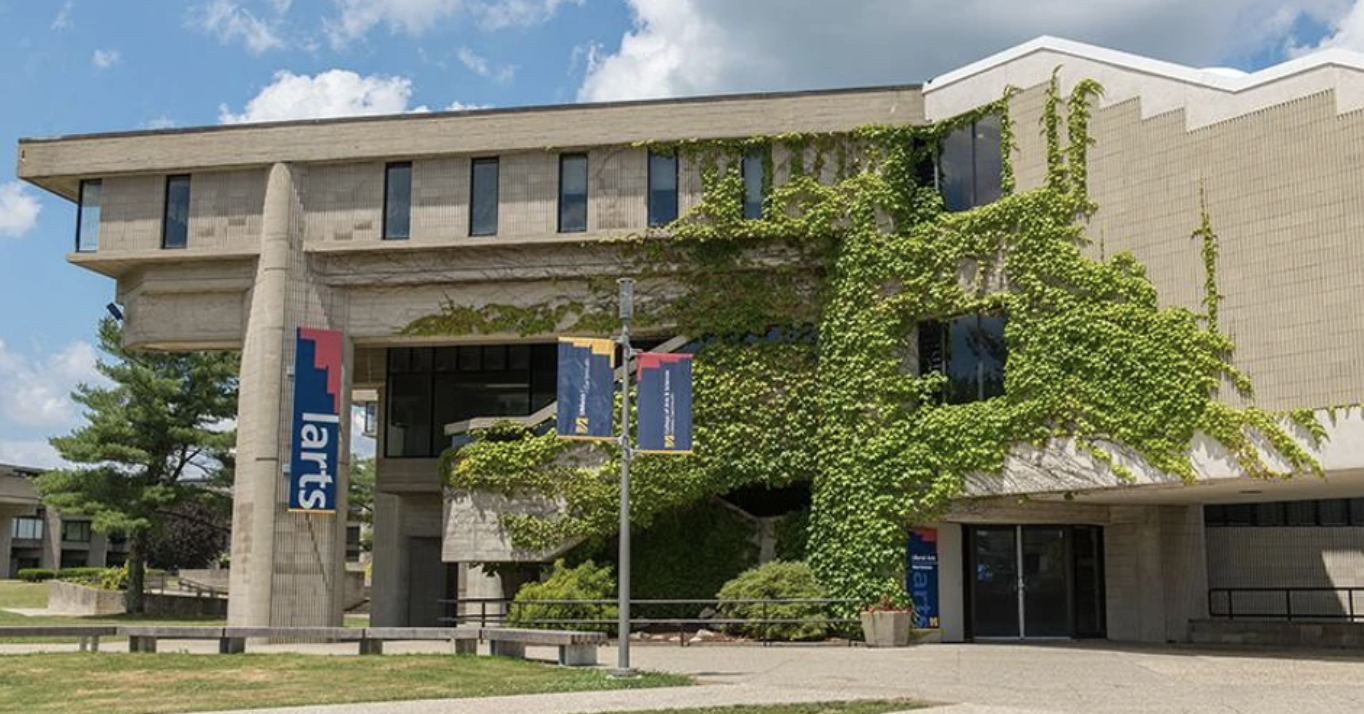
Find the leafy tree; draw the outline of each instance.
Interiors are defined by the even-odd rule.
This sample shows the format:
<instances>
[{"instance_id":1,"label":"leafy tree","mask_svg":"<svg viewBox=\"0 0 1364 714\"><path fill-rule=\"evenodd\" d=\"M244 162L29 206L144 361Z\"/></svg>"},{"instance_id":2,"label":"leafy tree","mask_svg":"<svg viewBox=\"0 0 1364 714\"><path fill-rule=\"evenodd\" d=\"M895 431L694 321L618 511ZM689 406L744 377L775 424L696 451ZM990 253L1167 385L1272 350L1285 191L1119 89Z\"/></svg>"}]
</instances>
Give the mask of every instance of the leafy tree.
<instances>
[{"instance_id":1,"label":"leafy tree","mask_svg":"<svg viewBox=\"0 0 1364 714\"><path fill-rule=\"evenodd\" d=\"M204 488L205 493L196 494L160 512L163 517L161 527L148 534L146 557L148 566L167 570L205 568L219 561L230 545L231 527L231 502L228 492L212 492Z\"/></svg>"},{"instance_id":2,"label":"leafy tree","mask_svg":"<svg viewBox=\"0 0 1364 714\"><path fill-rule=\"evenodd\" d=\"M372 547L372 530L374 515L376 464L375 457L363 458L353 454L351 463L348 492L349 522L361 525L361 549L368 552Z\"/></svg>"},{"instance_id":3,"label":"leafy tree","mask_svg":"<svg viewBox=\"0 0 1364 714\"><path fill-rule=\"evenodd\" d=\"M222 458L235 444L235 431L223 427L236 416L238 357L233 353L178 353L132 352L123 348L120 324L106 317L99 325L100 348L105 354L96 367L110 382L107 386L80 385L71 397L84 407L87 424L50 441L70 467L45 473L36 482L46 504L60 512L87 514L99 532L126 534L129 540L129 612L144 612L143 593L149 536L164 525L167 512L204 493L212 479L226 466Z\"/></svg>"}]
</instances>

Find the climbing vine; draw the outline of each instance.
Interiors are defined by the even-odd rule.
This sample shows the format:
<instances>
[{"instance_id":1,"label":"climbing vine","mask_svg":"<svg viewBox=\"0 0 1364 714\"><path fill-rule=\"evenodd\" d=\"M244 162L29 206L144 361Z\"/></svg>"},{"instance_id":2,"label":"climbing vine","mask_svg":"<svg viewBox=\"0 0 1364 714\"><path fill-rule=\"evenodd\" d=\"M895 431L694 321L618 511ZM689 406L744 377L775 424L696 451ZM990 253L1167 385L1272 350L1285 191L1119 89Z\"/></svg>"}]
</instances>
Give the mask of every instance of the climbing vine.
<instances>
[{"instance_id":1,"label":"climbing vine","mask_svg":"<svg viewBox=\"0 0 1364 714\"><path fill-rule=\"evenodd\" d=\"M1066 98L1052 77L1040 129L1046 141L1047 180L1041 187L1018 194L1012 165L1016 129L1009 113L1012 90L999 101L951 121L925 127L869 126L847 132L648 144L699 167L703 194L698 204L667 228L622 241L622 271L661 288L639 321L700 338L695 361L696 453L692 458L642 457L632 472L637 522L644 525L665 510L749 484L813 483L808 550L810 562L833 595L867 601L904 598L905 527L937 517L972 473L999 473L1013 448L1068 440L1122 478L1135 478L1126 462L1193 480L1191 443L1199 432L1218 442L1247 474L1283 476L1268 465L1256 443L1267 443L1290 472L1320 472L1319 465L1272 414L1253 406L1238 409L1216 399L1222 383L1250 398L1250 380L1231 364L1232 342L1218 330L1217 241L1206 209L1199 229L1207 277L1202 315L1182 307L1161 307L1143 266L1127 253L1095 259L1085 256L1085 223L1096 211L1087 187L1090 105L1102 88L1092 81L1080 81ZM558 517L508 516L502 522L519 545L543 546L615 529L617 451L613 445L583 446L508 428L486 432L446 457L450 486L550 496L565 504ZM966 404L943 403L944 373L914 370L918 325L970 314L1004 315L1008 352L1003 395ZM944 137L990 114L999 118L1003 160L1000 200L972 210L949 214L933 181L932 163ZM415 334L516 331L526 334L610 327L601 310L567 303L533 308L448 306L408 329ZM761 219L744 219L742 157L756 152L762 157L766 190ZM1325 432L1310 414L1294 413L1290 418L1316 440ZM602 284L590 303L610 305Z\"/></svg>"}]
</instances>

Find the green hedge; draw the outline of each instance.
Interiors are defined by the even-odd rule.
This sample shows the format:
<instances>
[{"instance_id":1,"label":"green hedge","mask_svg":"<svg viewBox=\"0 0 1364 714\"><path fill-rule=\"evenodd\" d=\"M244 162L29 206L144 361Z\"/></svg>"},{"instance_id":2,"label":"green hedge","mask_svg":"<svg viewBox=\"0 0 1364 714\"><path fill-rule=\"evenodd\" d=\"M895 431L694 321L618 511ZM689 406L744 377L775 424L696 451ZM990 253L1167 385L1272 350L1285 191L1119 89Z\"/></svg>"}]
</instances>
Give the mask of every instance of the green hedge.
<instances>
[{"instance_id":1,"label":"green hedge","mask_svg":"<svg viewBox=\"0 0 1364 714\"><path fill-rule=\"evenodd\" d=\"M606 600L615 596L615 577L610 566L598 566L590 560L569 568L562 559L555 562L550 576L546 581L524 585L517 593L514 602L576 600ZM579 605L526 605L511 607L509 622L513 626L560 630L611 631L614 627L605 623L582 624L536 623L537 620L577 619L614 620L619 610L615 606L583 604Z\"/></svg>"},{"instance_id":2,"label":"green hedge","mask_svg":"<svg viewBox=\"0 0 1364 714\"><path fill-rule=\"evenodd\" d=\"M58 573L50 569L40 568L31 568L29 569L22 569L18 571L17 576L19 579L27 582L42 582L54 579Z\"/></svg>"},{"instance_id":3,"label":"green hedge","mask_svg":"<svg viewBox=\"0 0 1364 714\"><path fill-rule=\"evenodd\" d=\"M70 580L85 581L98 579L103 577L108 568L94 567L76 567L74 568L64 568L56 572L56 579L63 580Z\"/></svg>"},{"instance_id":4,"label":"green hedge","mask_svg":"<svg viewBox=\"0 0 1364 714\"><path fill-rule=\"evenodd\" d=\"M822 622L802 622L765 625L760 620L766 619L789 620L828 618L828 607L818 603L801 603L774 605L733 602L741 600L774 599L816 599L826 597L811 568L803 562L773 561L745 572L724 585L717 596L720 600L719 617L725 619L750 619L758 622L724 626L724 630L755 638L792 641L822 639L828 634L828 627Z\"/></svg>"}]
</instances>

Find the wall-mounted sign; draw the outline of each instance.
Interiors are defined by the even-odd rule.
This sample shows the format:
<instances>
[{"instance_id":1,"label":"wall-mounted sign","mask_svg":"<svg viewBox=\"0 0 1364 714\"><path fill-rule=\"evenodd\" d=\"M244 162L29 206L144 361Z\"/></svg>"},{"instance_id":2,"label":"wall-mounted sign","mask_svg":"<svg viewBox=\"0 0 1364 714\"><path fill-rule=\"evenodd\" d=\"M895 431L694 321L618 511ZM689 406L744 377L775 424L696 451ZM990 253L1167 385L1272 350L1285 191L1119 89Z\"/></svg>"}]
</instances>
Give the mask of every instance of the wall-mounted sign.
<instances>
[{"instance_id":1,"label":"wall-mounted sign","mask_svg":"<svg viewBox=\"0 0 1364 714\"><path fill-rule=\"evenodd\" d=\"M908 550L907 589L914 604L915 618L914 626L918 628L939 628L939 608L937 530L932 528L913 528L910 532L909 546Z\"/></svg>"},{"instance_id":2,"label":"wall-mounted sign","mask_svg":"<svg viewBox=\"0 0 1364 714\"><path fill-rule=\"evenodd\" d=\"M560 338L558 350L557 414L556 426L557 434L562 438L593 440L609 440L615 438L613 420L614 368L615 346L613 340L586 338Z\"/></svg>"},{"instance_id":3,"label":"wall-mounted sign","mask_svg":"<svg viewBox=\"0 0 1364 714\"><path fill-rule=\"evenodd\" d=\"M690 354L642 353L637 356L638 372L638 450L643 453L689 453L692 447L692 363Z\"/></svg>"},{"instance_id":4,"label":"wall-mounted sign","mask_svg":"<svg viewBox=\"0 0 1364 714\"><path fill-rule=\"evenodd\" d=\"M292 450L289 475L289 510L310 513L334 513L336 509L336 487L341 423L342 335L338 331L298 328L296 339L292 439Z\"/></svg>"}]
</instances>

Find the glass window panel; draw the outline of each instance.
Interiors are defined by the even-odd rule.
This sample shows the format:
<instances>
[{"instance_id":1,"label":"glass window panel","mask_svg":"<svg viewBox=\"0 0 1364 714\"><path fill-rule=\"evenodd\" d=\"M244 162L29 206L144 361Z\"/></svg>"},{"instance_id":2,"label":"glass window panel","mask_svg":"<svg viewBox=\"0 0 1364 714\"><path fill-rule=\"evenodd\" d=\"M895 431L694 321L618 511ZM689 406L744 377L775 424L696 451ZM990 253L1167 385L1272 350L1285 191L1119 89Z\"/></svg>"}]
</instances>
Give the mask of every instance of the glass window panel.
<instances>
[{"instance_id":1,"label":"glass window panel","mask_svg":"<svg viewBox=\"0 0 1364 714\"><path fill-rule=\"evenodd\" d=\"M1205 525L1210 527L1226 525L1226 518L1225 507L1221 505L1206 505L1204 513Z\"/></svg>"},{"instance_id":2,"label":"glass window panel","mask_svg":"<svg viewBox=\"0 0 1364 714\"><path fill-rule=\"evenodd\" d=\"M1312 526L1317 525L1317 510L1315 501L1293 501L1286 503L1286 524L1292 526Z\"/></svg>"},{"instance_id":3,"label":"glass window panel","mask_svg":"<svg viewBox=\"0 0 1364 714\"><path fill-rule=\"evenodd\" d=\"M648 201L648 218L650 227L665 226L678 218L678 205L677 158L672 155L650 153L648 171L649 192Z\"/></svg>"},{"instance_id":4,"label":"glass window panel","mask_svg":"<svg viewBox=\"0 0 1364 714\"><path fill-rule=\"evenodd\" d=\"M1255 504L1255 514L1256 524L1260 526L1280 526L1285 524L1285 517L1283 504L1278 502Z\"/></svg>"},{"instance_id":5,"label":"glass window panel","mask_svg":"<svg viewBox=\"0 0 1364 714\"><path fill-rule=\"evenodd\" d=\"M588 161L586 155L563 155L560 161L560 199L559 232L582 232L587 230Z\"/></svg>"},{"instance_id":6,"label":"glass window panel","mask_svg":"<svg viewBox=\"0 0 1364 714\"><path fill-rule=\"evenodd\" d=\"M1000 119L997 115L988 115L975 123L974 136L974 189L973 206L982 206L998 200L1001 196L1002 165L1002 145Z\"/></svg>"},{"instance_id":7,"label":"glass window panel","mask_svg":"<svg viewBox=\"0 0 1364 714\"><path fill-rule=\"evenodd\" d=\"M1318 500L1318 523L1323 526L1348 526L1350 521L1350 501L1345 499Z\"/></svg>"},{"instance_id":8,"label":"glass window panel","mask_svg":"<svg viewBox=\"0 0 1364 714\"><path fill-rule=\"evenodd\" d=\"M394 163L386 166L384 229L384 239L393 240L410 239L412 186L412 167L410 163Z\"/></svg>"},{"instance_id":9,"label":"glass window panel","mask_svg":"<svg viewBox=\"0 0 1364 714\"><path fill-rule=\"evenodd\" d=\"M530 355L531 351L529 345L514 345L508 348L508 368L515 370L529 369L530 364Z\"/></svg>"},{"instance_id":10,"label":"glass window panel","mask_svg":"<svg viewBox=\"0 0 1364 714\"><path fill-rule=\"evenodd\" d=\"M499 372L507 370L506 357L506 347L500 346L488 346L483 348L483 369L487 371Z\"/></svg>"},{"instance_id":11,"label":"glass window panel","mask_svg":"<svg viewBox=\"0 0 1364 714\"><path fill-rule=\"evenodd\" d=\"M765 157L763 152L749 152L743 157L742 166L742 176L745 190L743 210L745 219L760 219L762 215L764 195L765 169Z\"/></svg>"},{"instance_id":12,"label":"glass window panel","mask_svg":"<svg viewBox=\"0 0 1364 714\"><path fill-rule=\"evenodd\" d=\"M487 236L496 235L498 228L499 177L499 162L497 158L475 159L472 164L471 199L471 214L470 236Z\"/></svg>"},{"instance_id":13,"label":"glass window panel","mask_svg":"<svg viewBox=\"0 0 1364 714\"><path fill-rule=\"evenodd\" d=\"M434 371L439 372L448 372L457 371L458 367L458 362L459 348L455 347L434 348Z\"/></svg>"},{"instance_id":14,"label":"glass window panel","mask_svg":"<svg viewBox=\"0 0 1364 714\"><path fill-rule=\"evenodd\" d=\"M77 252L83 252L98 251L101 207L102 182L97 180L81 181L78 209L77 234Z\"/></svg>"},{"instance_id":15,"label":"glass window panel","mask_svg":"<svg viewBox=\"0 0 1364 714\"><path fill-rule=\"evenodd\" d=\"M389 382L389 416L385 441L385 452L388 457L429 457L432 453L431 412L431 378L430 373L391 375Z\"/></svg>"},{"instance_id":16,"label":"glass window panel","mask_svg":"<svg viewBox=\"0 0 1364 714\"><path fill-rule=\"evenodd\" d=\"M1351 524L1357 526L1364 526L1364 498L1355 498L1350 500Z\"/></svg>"},{"instance_id":17,"label":"glass window panel","mask_svg":"<svg viewBox=\"0 0 1364 714\"><path fill-rule=\"evenodd\" d=\"M1256 508L1255 504L1230 504L1225 506L1226 525L1231 526L1251 526L1255 525L1256 519Z\"/></svg>"},{"instance_id":18,"label":"glass window panel","mask_svg":"<svg viewBox=\"0 0 1364 714\"><path fill-rule=\"evenodd\" d=\"M162 248L187 248L189 210L190 208L191 181L189 176L181 175L167 177L163 221Z\"/></svg>"},{"instance_id":19,"label":"glass window panel","mask_svg":"<svg viewBox=\"0 0 1364 714\"><path fill-rule=\"evenodd\" d=\"M968 315L953 319L948 326L946 373L948 380L948 404L963 404L1002 395L1004 390L1004 373L1007 351L1004 339L1004 319L998 316L982 315Z\"/></svg>"},{"instance_id":20,"label":"glass window panel","mask_svg":"<svg viewBox=\"0 0 1364 714\"><path fill-rule=\"evenodd\" d=\"M972 127L963 127L949 133L942 143L939 161L939 188L942 194L946 211L963 211L973 207L974 178L973 137Z\"/></svg>"},{"instance_id":21,"label":"glass window panel","mask_svg":"<svg viewBox=\"0 0 1364 714\"><path fill-rule=\"evenodd\" d=\"M481 353L481 348L474 346L459 347L459 369L462 371L477 371L482 369Z\"/></svg>"},{"instance_id":22,"label":"glass window panel","mask_svg":"<svg viewBox=\"0 0 1364 714\"><path fill-rule=\"evenodd\" d=\"M89 521L63 521L62 526L62 540L70 542L89 542L91 539L91 530Z\"/></svg>"}]
</instances>

